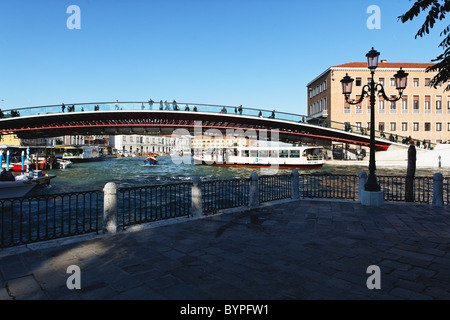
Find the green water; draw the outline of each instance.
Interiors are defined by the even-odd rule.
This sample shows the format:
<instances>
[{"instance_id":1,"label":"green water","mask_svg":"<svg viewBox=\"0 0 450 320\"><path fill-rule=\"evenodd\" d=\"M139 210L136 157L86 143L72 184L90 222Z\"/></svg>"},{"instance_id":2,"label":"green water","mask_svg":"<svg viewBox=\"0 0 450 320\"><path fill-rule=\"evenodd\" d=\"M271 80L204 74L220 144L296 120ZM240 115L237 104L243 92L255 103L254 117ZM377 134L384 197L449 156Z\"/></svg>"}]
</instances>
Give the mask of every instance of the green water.
<instances>
[{"instance_id":1,"label":"green water","mask_svg":"<svg viewBox=\"0 0 450 320\"><path fill-rule=\"evenodd\" d=\"M120 187L144 186L165 183L171 183L189 181L194 176L199 176L205 179L215 179L248 178L253 171L262 174L268 173L258 168L203 166L193 165L186 159L177 163L169 156L159 157L159 164L155 166L144 166L144 157L124 158L115 158L97 162L74 163L71 168L66 169L45 171L56 176L49 186L44 186L37 190L33 191L31 195L38 194L60 193L90 190L102 190L106 182L114 182ZM333 166L326 164L322 169L314 170L298 170L302 173L325 173L357 175L361 170L368 171L365 166ZM406 175L406 168L377 168L377 175ZM431 176L436 172L441 172L445 177L450 175L450 170L422 169L416 171L416 175ZM278 170L277 174L289 174L292 170Z\"/></svg>"}]
</instances>

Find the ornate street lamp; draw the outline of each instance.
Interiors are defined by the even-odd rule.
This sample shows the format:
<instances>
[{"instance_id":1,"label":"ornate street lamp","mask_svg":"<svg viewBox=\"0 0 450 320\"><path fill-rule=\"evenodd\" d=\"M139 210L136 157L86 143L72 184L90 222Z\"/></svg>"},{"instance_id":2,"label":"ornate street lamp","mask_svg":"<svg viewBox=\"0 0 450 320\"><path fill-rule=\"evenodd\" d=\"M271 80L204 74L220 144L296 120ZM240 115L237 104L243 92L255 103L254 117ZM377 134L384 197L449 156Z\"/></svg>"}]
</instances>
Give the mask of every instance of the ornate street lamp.
<instances>
[{"instance_id":1,"label":"ornate street lamp","mask_svg":"<svg viewBox=\"0 0 450 320\"><path fill-rule=\"evenodd\" d=\"M370 133L370 148L369 175L367 181L364 187L365 191L380 191L381 189L377 181L375 170L376 172L375 151L375 93L383 97L386 101L393 102L400 100L403 94L403 91L406 87L408 74L403 71L402 68L394 75L396 88L399 94L398 97L390 98L387 96L384 90L384 86L380 83L375 83L374 79L375 71L378 65L378 57L381 54L372 48L366 55L368 63L368 67L371 72L371 82L363 87L360 99L356 101L349 98L352 91L352 86L354 79L353 79L347 75L341 80L343 94L347 103L354 105L361 103L364 100L365 96L369 96L370 100L371 110Z\"/></svg>"}]
</instances>

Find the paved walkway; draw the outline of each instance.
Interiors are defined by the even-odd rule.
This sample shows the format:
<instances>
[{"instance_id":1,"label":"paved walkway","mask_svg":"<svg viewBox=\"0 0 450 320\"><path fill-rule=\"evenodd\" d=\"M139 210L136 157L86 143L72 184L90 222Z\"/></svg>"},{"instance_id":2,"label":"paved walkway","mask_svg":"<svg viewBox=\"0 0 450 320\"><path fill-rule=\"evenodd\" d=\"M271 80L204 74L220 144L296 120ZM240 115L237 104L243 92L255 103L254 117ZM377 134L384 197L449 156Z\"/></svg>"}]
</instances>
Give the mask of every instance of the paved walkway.
<instances>
[{"instance_id":1,"label":"paved walkway","mask_svg":"<svg viewBox=\"0 0 450 320\"><path fill-rule=\"evenodd\" d=\"M217 300L266 299L271 300L296 299L450 299L450 208L435 208L428 205L387 203L381 208L366 208L354 202L304 200L280 202L247 212L243 210L190 221L105 236L99 236L71 243L47 242L17 251L19 248L0 251L0 299L118 299ZM66 285L67 269L71 265L78 265L81 270L81 290L69 290ZM381 289L369 290L366 285L369 276L367 269L371 264L380 267Z\"/></svg>"}]
</instances>

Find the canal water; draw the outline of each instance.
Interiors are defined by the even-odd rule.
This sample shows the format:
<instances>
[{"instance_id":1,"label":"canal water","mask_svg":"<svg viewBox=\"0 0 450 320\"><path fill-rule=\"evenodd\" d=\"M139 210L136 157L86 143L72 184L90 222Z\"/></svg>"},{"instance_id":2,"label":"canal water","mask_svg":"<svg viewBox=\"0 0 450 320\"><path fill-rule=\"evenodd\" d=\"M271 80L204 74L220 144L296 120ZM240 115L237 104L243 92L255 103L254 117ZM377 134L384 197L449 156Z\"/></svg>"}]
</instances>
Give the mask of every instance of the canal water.
<instances>
[{"instance_id":1,"label":"canal water","mask_svg":"<svg viewBox=\"0 0 450 320\"><path fill-rule=\"evenodd\" d=\"M200 166L189 163L189 159L174 159L170 156L159 157L159 164L154 166L144 166L144 157L113 158L96 162L74 163L71 168L45 171L56 176L49 186L42 187L32 192L32 195L50 194L92 190L102 190L106 182L114 182L120 187L146 186L150 185L190 181L192 176L199 176L203 179L217 179L248 178L252 172L256 172L260 175L267 173L258 168L204 166ZM299 170L300 173L323 174L335 174L356 175L363 170L368 172L368 168L364 166L354 166L349 161L349 165L340 166L325 164L322 169L312 170ZM376 175L395 176L406 176L406 168L391 168L379 167ZM416 176L431 176L436 172L440 172L446 177L450 176L450 170L446 169L431 168L429 169L417 169ZM280 170L276 174L290 174L291 170Z\"/></svg>"}]
</instances>

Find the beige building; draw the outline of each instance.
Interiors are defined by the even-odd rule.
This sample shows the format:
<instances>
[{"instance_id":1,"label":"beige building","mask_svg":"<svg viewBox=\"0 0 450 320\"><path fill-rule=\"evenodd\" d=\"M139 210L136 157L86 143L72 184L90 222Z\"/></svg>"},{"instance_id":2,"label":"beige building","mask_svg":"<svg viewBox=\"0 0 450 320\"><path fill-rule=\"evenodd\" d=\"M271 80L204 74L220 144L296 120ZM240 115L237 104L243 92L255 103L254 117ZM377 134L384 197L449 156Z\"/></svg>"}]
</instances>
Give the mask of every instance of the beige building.
<instances>
[{"instance_id":1,"label":"beige building","mask_svg":"<svg viewBox=\"0 0 450 320\"><path fill-rule=\"evenodd\" d=\"M375 72L376 82L383 84L387 97L399 95L395 86L394 75L401 67L408 73L407 86L403 93L402 99L396 102L385 101L384 97L377 97L375 115L376 131L384 132L387 139L391 136L398 136L399 143L406 136L421 142L444 143L450 142L450 92L444 92L446 85L436 88L430 87L430 82L436 73L425 73L426 68L432 64L420 63L389 63L385 60L381 60ZM371 81L371 75L366 63L354 62L331 67L307 84L308 96L308 111L309 121L325 123L329 126L345 128L345 124L350 124L353 131L367 132L370 127L370 100L368 96L358 105L350 105L345 101L340 80L347 74L354 79L351 99L355 100L360 97L363 87Z\"/></svg>"},{"instance_id":2,"label":"beige building","mask_svg":"<svg viewBox=\"0 0 450 320\"><path fill-rule=\"evenodd\" d=\"M201 150L204 151L211 148L220 147L231 147L235 146L242 147L253 146L258 145L256 141L244 137L224 136L219 137L203 136L195 136L191 142L192 148L197 152Z\"/></svg>"}]
</instances>

